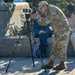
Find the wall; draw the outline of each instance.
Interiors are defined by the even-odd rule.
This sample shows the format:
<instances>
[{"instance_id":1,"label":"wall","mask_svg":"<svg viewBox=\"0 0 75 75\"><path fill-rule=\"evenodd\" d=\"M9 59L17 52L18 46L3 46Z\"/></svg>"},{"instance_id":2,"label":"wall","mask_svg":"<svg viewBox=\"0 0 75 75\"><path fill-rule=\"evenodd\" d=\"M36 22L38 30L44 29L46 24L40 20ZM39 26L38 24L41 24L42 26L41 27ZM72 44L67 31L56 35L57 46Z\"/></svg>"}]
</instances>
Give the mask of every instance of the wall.
<instances>
[{"instance_id":1,"label":"wall","mask_svg":"<svg viewBox=\"0 0 75 75\"><path fill-rule=\"evenodd\" d=\"M29 4L25 2L21 3L2 3L4 2L0 3L0 56L12 56L13 54L12 55L13 50L15 54L13 55L15 56L27 56L25 57L31 56L31 52L30 49L31 51L30 47L29 38L26 36L23 37L19 39L19 43L20 42L17 47L17 49L13 49L15 48L16 41L18 40L18 36L9 36L10 33L9 28L17 25L19 28L23 25L21 21L22 17L21 19L22 14L24 18L25 16L25 12L24 14L23 9L28 8L29 8Z\"/></svg>"}]
</instances>

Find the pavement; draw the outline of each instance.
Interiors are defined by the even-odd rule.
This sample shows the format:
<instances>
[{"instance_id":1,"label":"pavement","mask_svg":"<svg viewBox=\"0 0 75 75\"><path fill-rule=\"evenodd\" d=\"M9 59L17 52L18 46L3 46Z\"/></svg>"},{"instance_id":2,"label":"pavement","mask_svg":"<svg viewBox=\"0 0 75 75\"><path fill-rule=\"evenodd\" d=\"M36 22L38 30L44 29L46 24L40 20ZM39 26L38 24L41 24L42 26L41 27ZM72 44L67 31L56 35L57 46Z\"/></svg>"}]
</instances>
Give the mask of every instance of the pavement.
<instances>
[{"instance_id":1,"label":"pavement","mask_svg":"<svg viewBox=\"0 0 75 75\"><path fill-rule=\"evenodd\" d=\"M66 69L62 70L56 70L50 69L46 69L46 73L44 69L41 69L41 66L43 65L44 62L44 64L49 63L47 62L51 59L49 58L45 58L39 59L41 58L34 58L34 63L35 67L33 67L33 65L32 58L30 58L20 57L22 58L18 57L12 58L12 59L8 68L8 70L7 67L9 62L11 58L12 57L0 57L0 75L75 75L75 58L67 58L65 62L66 66ZM54 65L58 64L59 62L58 58L56 61L55 59ZM42 63L42 59L43 61L43 63ZM5 71L7 70L7 72Z\"/></svg>"}]
</instances>

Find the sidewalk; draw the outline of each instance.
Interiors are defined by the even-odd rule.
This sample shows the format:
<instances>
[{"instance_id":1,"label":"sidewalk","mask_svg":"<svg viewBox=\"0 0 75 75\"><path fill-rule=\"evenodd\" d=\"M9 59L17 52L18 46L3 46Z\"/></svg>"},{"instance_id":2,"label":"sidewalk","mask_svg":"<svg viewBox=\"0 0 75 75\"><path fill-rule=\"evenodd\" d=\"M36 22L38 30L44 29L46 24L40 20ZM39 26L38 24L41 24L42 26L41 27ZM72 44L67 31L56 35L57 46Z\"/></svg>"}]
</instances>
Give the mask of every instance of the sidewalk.
<instances>
[{"instance_id":1,"label":"sidewalk","mask_svg":"<svg viewBox=\"0 0 75 75\"><path fill-rule=\"evenodd\" d=\"M32 58L23 58L25 57L19 58L13 58L8 69L8 71L6 74L5 71L6 69L10 59L9 57L7 58L0 57L0 75L75 75L75 58L68 58L65 63L67 67L66 69L59 71L60 70L46 69L47 72L45 74L44 69L41 69L42 64L40 58L35 58L35 67L32 66ZM45 64L49 61L49 58L43 58L44 65ZM54 64L55 65L59 62L56 60Z\"/></svg>"}]
</instances>

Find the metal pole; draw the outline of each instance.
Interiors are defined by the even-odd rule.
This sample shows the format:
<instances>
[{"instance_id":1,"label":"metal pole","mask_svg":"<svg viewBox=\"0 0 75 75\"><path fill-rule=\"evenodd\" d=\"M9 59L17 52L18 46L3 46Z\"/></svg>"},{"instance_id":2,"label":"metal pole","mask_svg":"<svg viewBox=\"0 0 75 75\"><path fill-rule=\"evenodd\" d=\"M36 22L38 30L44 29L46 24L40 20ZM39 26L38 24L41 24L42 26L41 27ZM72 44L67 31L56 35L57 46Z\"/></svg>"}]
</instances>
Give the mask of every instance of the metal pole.
<instances>
[{"instance_id":1,"label":"metal pole","mask_svg":"<svg viewBox=\"0 0 75 75\"><path fill-rule=\"evenodd\" d=\"M41 52L40 50L39 52L40 57L43 67L44 65L44 63L42 59ZM45 74L47 72L45 68L44 67Z\"/></svg>"},{"instance_id":2,"label":"metal pole","mask_svg":"<svg viewBox=\"0 0 75 75\"><path fill-rule=\"evenodd\" d=\"M17 43L18 44L21 37L21 33L17 41L16 40L16 44L14 49L12 53L13 54L9 61L9 63L7 67L5 72L7 72L10 65L12 59L15 51L17 47Z\"/></svg>"},{"instance_id":3,"label":"metal pole","mask_svg":"<svg viewBox=\"0 0 75 75\"><path fill-rule=\"evenodd\" d=\"M29 39L31 51L32 58L33 64L33 68L35 66L34 63L33 50L32 45L30 32L29 25L29 21L28 20L29 18L26 18L27 27ZM15 51L17 47L17 43L18 44L21 37L22 30L20 34L20 35L16 43L16 45L13 52L11 53L13 54L9 61L8 65L5 71L6 72L7 72L10 65L12 59ZM27 16L28 17L28 14L26 14ZM24 29L24 28L23 27L23 29Z\"/></svg>"},{"instance_id":4,"label":"metal pole","mask_svg":"<svg viewBox=\"0 0 75 75\"><path fill-rule=\"evenodd\" d=\"M34 67L35 66L34 63L33 51L31 38L29 26L29 23L28 18L26 18L27 26L28 33L30 45L32 58L33 66ZM26 15L27 15L27 14L26 13Z\"/></svg>"}]
</instances>

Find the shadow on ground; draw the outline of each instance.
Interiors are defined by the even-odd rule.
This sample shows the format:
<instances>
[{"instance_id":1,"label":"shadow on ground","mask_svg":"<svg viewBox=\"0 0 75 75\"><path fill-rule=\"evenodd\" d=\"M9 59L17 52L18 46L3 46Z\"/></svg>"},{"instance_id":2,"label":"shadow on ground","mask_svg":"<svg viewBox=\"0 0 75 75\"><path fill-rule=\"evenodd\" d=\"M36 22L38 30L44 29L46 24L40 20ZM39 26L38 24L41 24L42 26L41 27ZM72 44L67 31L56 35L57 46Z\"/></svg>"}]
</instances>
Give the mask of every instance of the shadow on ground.
<instances>
[{"instance_id":1,"label":"shadow on ground","mask_svg":"<svg viewBox=\"0 0 75 75\"><path fill-rule=\"evenodd\" d=\"M7 68L10 58L0 58L0 75L11 75L9 74L18 75L30 75L28 74L33 75L57 75L58 73L58 75L62 74L67 75L71 74L72 71L72 73L75 72L74 70L75 68L75 61L72 57L72 60L71 58L66 60L66 62L67 68L63 70L59 71L61 70L46 69L47 72L45 73L44 69L41 69L42 63L40 59L38 58L35 59L35 67L31 66L33 65L32 60L32 58L13 58L10 65L8 69L8 71L6 74L5 71ZM43 58L43 60L44 64L48 63L49 59L50 58ZM55 63L56 65L58 61L56 61Z\"/></svg>"}]
</instances>

